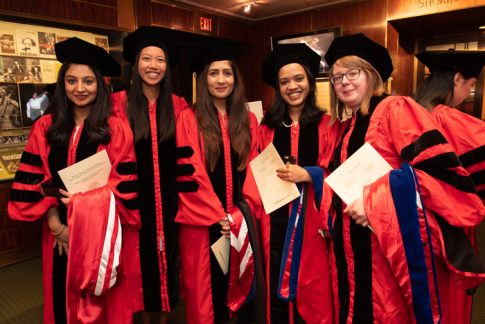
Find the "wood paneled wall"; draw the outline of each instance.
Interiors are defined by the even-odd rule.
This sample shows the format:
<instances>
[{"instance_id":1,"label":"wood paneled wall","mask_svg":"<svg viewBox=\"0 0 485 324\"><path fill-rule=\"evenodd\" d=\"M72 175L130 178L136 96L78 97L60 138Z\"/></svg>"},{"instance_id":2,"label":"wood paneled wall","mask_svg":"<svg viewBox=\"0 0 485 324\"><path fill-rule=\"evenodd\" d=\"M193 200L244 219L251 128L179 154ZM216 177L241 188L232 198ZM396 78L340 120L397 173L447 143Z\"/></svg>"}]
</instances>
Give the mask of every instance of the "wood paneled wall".
<instances>
[{"instance_id":1,"label":"wood paneled wall","mask_svg":"<svg viewBox=\"0 0 485 324\"><path fill-rule=\"evenodd\" d=\"M388 19L391 20L414 16L426 15L430 14L456 10L469 8L483 6L485 5L485 0L389 0L388 9Z\"/></svg>"},{"instance_id":2,"label":"wood paneled wall","mask_svg":"<svg viewBox=\"0 0 485 324\"><path fill-rule=\"evenodd\" d=\"M261 63L265 56L271 52L271 37L275 37L300 33L308 31L340 26L344 35L363 33L371 39L384 46L386 45L386 0L370 0L337 6L280 18L264 21L251 26L251 36L254 44L244 56L249 56L248 63L243 62L243 69L246 80L247 96L249 101L262 100L264 109L268 107L274 94L274 89L263 83L261 76Z\"/></svg>"},{"instance_id":3,"label":"wood paneled wall","mask_svg":"<svg viewBox=\"0 0 485 324\"><path fill-rule=\"evenodd\" d=\"M43 220L41 219L36 221L30 222L19 221L10 219L7 212L8 200L11 188L11 184L2 184L0 187L0 267L11 264L36 255L40 255L41 251L42 232Z\"/></svg>"},{"instance_id":4,"label":"wood paneled wall","mask_svg":"<svg viewBox=\"0 0 485 324\"><path fill-rule=\"evenodd\" d=\"M0 3L0 9L1 9L56 18L60 18L104 25L113 26L118 26L117 9L117 5L116 0L92 0L88 1L60 0L41 1L31 0L2 0Z\"/></svg>"}]
</instances>

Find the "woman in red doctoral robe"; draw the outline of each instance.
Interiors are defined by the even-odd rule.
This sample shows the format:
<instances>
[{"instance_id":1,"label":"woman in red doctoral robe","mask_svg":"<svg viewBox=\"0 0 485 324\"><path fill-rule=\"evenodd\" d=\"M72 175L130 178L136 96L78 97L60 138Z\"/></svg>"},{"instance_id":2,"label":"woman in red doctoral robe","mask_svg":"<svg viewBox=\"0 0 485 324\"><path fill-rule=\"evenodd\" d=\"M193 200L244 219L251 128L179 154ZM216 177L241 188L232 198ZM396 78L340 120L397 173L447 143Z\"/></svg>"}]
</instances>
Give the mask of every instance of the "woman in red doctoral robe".
<instances>
[{"instance_id":1,"label":"woman in red doctoral robe","mask_svg":"<svg viewBox=\"0 0 485 324\"><path fill-rule=\"evenodd\" d=\"M259 194L248 163L257 155L257 121L253 113L249 112L246 106L242 79L234 61L244 52L244 48L233 41L211 41L199 48L191 58L191 70L197 73L197 99L193 108L184 110L177 120L177 136L179 209L176 219L180 224L181 263L187 319L187 323L223 323L231 320L235 316L226 303L226 294L228 289L227 278L211 250L211 246L221 238L221 232L228 238L229 232L229 215L235 213L239 202L245 200L253 212L257 212L261 205ZM257 300L242 306L239 310L238 323L253 322L253 306L261 305ZM253 231L253 249L257 260L257 235Z\"/></svg>"},{"instance_id":2,"label":"woman in red doctoral robe","mask_svg":"<svg viewBox=\"0 0 485 324\"><path fill-rule=\"evenodd\" d=\"M485 198L485 123L480 119L471 116L453 108L462 103L470 93L471 88L475 85L482 69L485 64L485 53L481 51L426 51L415 55L419 60L428 67L431 73L419 87L415 97L416 102L428 110L442 133L450 144L465 169L473 180L482 202ZM470 323L471 317L472 298L464 290L454 289L449 292L450 315L454 319L450 322L462 324ZM470 227L463 229L478 253L477 236L477 227Z\"/></svg>"},{"instance_id":3,"label":"woman in red doctoral robe","mask_svg":"<svg viewBox=\"0 0 485 324\"><path fill-rule=\"evenodd\" d=\"M138 230L140 223L138 211L136 165L131 132L121 120L111 116L111 101L103 76L118 76L122 68L105 50L74 37L63 42L55 45L57 58L63 64L59 72L56 95L52 107L52 114L45 115L34 123L12 189L8 208L9 216L14 219L32 221L44 217L43 248L44 303L44 323L131 323L133 313L141 309L142 292L138 251ZM105 149L111 163L111 168L107 186L72 195L62 189L60 199L42 191L50 188L65 188L58 172ZM92 65L84 65L90 61Z\"/></svg>"},{"instance_id":4,"label":"woman in red doctoral robe","mask_svg":"<svg viewBox=\"0 0 485 324\"><path fill-rule=\"evenodd\" d=\"M470 254L465 242L455 235L460 228L476 226L481 220L485 211L471 179L461 165L451 147L425 111L410 98L385 96L382 80L387 80L393 69L391 59L386 49L370 40L362 34L341 37L333 41L325 57L331 68L331 98L333 119L341 119L347 108L352 109L352 117L348 122L335 150L331 168L335 170L367 142L395 169L413 166L420 184L415 188L420 195L407 196L409 200L403 205L417 204L419 211L415 211L417 228L412 230L396 222L395 214L400 214L400 210L393 208L407 197L391 195L386 188L393 178L389 173L364 189L363 196L347 205L337 194L326 196L326 200L332 200L333 222L327 222L333 226L326 228L334 238L333 248L334 292L338 323L449 323L448 287L455 284L464 290L478 286L484 276L480 269L462 266L476 263L467 261L476 260L476 255ZM409 247L408 239L420 235L419 241ZM366 227L371 223L376 235ZM419 258L408 257L413 254L419 254Z\"/></svg>"},{"instance_id":5,"label":"woman in red doctoral robe","mask_svg":"<svg viewBox=\"0 0 485 324\"><path fill-rule=\"evenodd\" d=\"M262 152L271 142L284 161L289 163L286 168L277 170L279 177L283 180L299 184L302 196L269 214L263 212L260 216L266 268L267 296L267 323L334 323L328 249L331 241L318 234L319 211L323 193L323 184L324 170L318 165L328 165L329 161L323 161L324 152L336 146L331 141L338 129L338 123L329 128L330 116L325 114L316 104L316 88L315 77L319 74L320 56L304 44L280 44L262 62L264 81L276 89L276 94L262 121L259 144ZM301 221L301 225L294 226L295 220L295 211ZM301 253L295 246L301 240Z\"/></svg>"},{"instance_id":6,"label":"woman in red doctoral robe","mask_svg":"<svg viewBox=\"0 0 485 324\"><path fill-rule=\"evenodd\" d=\"M180 302L181 297L179 273L179 229L174 220L177 213L176 166L175 120L180 112L188 106L184 99L172 94L170 70L177 62L179 47L175 40L165 28L143 26L125 38L123 56L134 68L133 81L130 90L112 94L113 106L113 114L128 123L133 132L136 156L138 165L137 172L139 184L138 193L140 204L141 227L140 232L140 255L142 274L144 311L140 313L144 324L150 323L150 312L157 312L160 324L166 323L169 312L174 310Z\"/></svg>"}]
</instances>

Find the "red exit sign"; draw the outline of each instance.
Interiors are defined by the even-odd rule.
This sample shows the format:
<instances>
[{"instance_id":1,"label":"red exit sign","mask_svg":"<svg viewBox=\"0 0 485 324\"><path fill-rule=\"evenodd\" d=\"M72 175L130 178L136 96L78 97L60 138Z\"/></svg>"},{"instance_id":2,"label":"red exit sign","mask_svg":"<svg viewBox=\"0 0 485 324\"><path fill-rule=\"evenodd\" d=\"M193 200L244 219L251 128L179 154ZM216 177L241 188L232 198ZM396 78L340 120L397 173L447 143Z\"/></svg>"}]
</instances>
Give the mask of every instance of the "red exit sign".
<instances>
[{"instance_id":1,"label":"red exit sign","mask_svg":"<svg viewBox=\"0 0 485 324\"><path fill-rule=\"evenodd\" d=\"M200 18L200 29L202 30L211 32L212 30L212 19L201 17Z\"/></svg>"},{"instance_id":2,"label":"red exit sign","mask_svg":"<svg viewBox=\"0 0 485 324\"><path fill-rule=\"evenodd\" d=\"M195 11L193 18L193 31L196 33L214 36L218 36L218 18L217 16L199 12ZM438 0L433 0L436 1Z\"/></svg>"}]
</instances>

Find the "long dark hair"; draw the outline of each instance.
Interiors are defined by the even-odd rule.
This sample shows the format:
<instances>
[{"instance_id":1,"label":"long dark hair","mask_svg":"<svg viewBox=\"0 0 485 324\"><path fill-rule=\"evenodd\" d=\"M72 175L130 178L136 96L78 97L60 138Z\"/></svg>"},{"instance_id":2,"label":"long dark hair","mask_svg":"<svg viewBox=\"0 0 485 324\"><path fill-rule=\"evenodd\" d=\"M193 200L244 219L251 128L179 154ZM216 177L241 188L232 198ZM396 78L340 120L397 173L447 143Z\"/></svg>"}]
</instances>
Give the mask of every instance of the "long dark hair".
<instances>
[{"instance_id":1,"label":"long dark hair","mask_svg":"<svg viewBox=\"0 0 485 324\"><path fill-rule=\"evenodd\" d=\"M282 126L285 119L289 116L288 111L288 106L281 94L279 84L279 77L277 76L275 83L275 88L276 92L268 109L265 113L261 123L268 126L271 129L275 129ZM320 120L325 111L317 106L316 93L316 82L313 76L307 67L303 65L300 65L304 68L308 82L310 87L299 122L303 125Z\"/></svg>"},{"instance_id":2,"label":"long dark hair","mask_svg":"<svg viewBox=\"0 0 485 324\"><path fill-rule=\"evenodd\" d=\"M457 71L435 71L428 76L419 87L414 97L415 101L430 112L437 106L441 104L453 107L454 91L454 79ZM466 73L461 73L465 80L470 80L473 76Z\"/></svg>"},{"instance_id":3,"label":"long dark hair","mask_svg":"<svg viewBox=\"0 0 485 324\"><path fill-rule=\"evenodd\" d=\"M66 97L65 82L65 76L68 69L76 63L67 62L62 65L59 71L55 95L54 99L49 109L52 113L52 124L46 132L46 138L49 145L64 146L68 146L70 137L75 126L73 103ZM84 128L89 136L89 143L98 143L106 145L110 142L111 136L111 129L109 128L108 121L111 115L111 101L108 88L102 75L99 70L94 67L89 66L95 75L97 84L97 95L92 104L89 115L84 124Z\"/></svg>"},{"instance_id":4,"label":"long dark hair","mask_svg":"<svg viewBox=\"0 0 485 324\"><path fill-rule=\"evenodd\" d=\"M207 170L214 171L215 166L220 154L220 144L222 140L222 134L218 115L211 96L208 89L207 78L210 64L207 64L197 78L197 87L196 102L194 105L198 128L203 134L206 165ZM226 108L228 116L229 137L232 145L239 156L239 165L238 170L243 170L247 164L251 146L250 119L246 103L245 93L243 80L234 62L228 61L233 71L235 81L233 90L226 100Z\"/></svg>"},{"instance_id":5,"label":"long dark hair","mask_svg":"<svg viewBox=\"0 0 485 324\"><path fill-rule=\"evenodd\" d=\"M129 92L128 97L126 111L134 137L135 143L143 139L147 139L150 132L150 126L148 120L148 102L142 91L142 80L138 69L140 53L136 57L136 61L133 74L133 83ZM160 142L167 140L175 136L175 119L172 96L171 74L170 72L168 52L164 50L165 55L166 67L165 75L160 84L160 94L157 103L158 118L157 122L158 134L160 138Z\"/></svg>"}]
</instances>

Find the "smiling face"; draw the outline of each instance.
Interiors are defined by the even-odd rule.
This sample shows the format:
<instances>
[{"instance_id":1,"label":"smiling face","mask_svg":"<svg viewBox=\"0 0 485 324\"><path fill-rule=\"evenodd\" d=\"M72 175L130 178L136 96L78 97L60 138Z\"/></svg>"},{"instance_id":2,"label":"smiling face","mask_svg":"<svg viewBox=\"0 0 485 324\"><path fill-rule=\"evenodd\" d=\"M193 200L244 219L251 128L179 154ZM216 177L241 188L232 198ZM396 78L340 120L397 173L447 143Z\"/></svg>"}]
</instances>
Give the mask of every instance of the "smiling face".
<instances>
[{"instance_id":1,"label":"smiling face","mask_svg":"<svg viewBox=\"0 0 485 324\"><path fill-rule=\"evenodd\" d=\"M234 73L229 61L220 61L212 62L209 67L207 74L207 81L208 89L211 95L214 99L225 100L233 91L235 82Z\"/></svg>"},{"instance_id":2,"label":"smiling face","mask_svg":"<svg viewBox=\"0 0 485 324\"><path fill-rule=\"evenodd\" d=\"M453 103L453 107L455 107L460 104L467 98L470 93L471 88L474 86L477 81L477 79L473 77L467 80L465 80L461 73L457 73L455 76L454 80Z\"/></svg>"},{"instance_id":3,"label":"smiling face","mask_svg":"<svg viewBox=\"0 0 485 324\"><path fill-rule=\"evenodd\" d=\"M288 105L291 108L301 109L304 107L310 88L308 78L304 68L300 64L296 63L292 63L282 67L278 74L278 80L280 92L283 99Z\"/></svg>"},{"instance_id":4,"label":"smiling face","mask_svg":"<svg viewBox=\"0 0 485 324\"><path fill-rule=\"evenodd\" d=\"M145 85L152 86L158 85L162 81L165 76L167 67L165 53L161 48L153 46L149 46L142 49L139 56L138 67L138 71L142 80Z\"/></svg>"},{"instance_id":5,"label":"smiling face","mask_svg":"<svg viewBox=\"0 0 485 324\"><path fill-rule=\"evenodd\" d=\"M74 103L74 109L90 109L97 95L97 82L95 74L88 65L72 64L66 72L65 79L65 89L68 99Z\"/></svg>"},{"instance_id":6,"label":"smiling face","mask_svg":"<svg viewBox=\"0 0 485 324\"><path fill-rule=\"evenodd\" d=\"M349 81L347 77L344 75L342 82L338 84L333 85L336 94L341 101L350 108L351 108L354 113L359 110L361 106L364 99L368 84L367 72L365 70L361 70L359 78ZM333 75L344 74L351 70L356 70L353 67L349 68L343 67L336 64L333 67Z\"/></svg>"}]
</instances>

